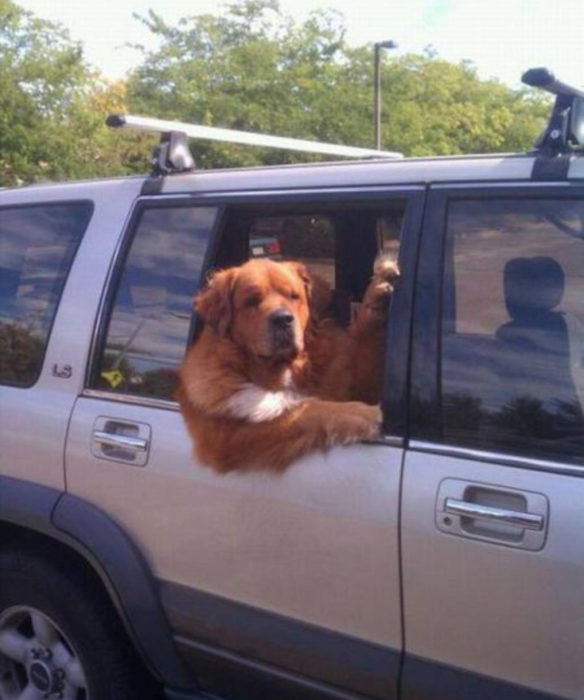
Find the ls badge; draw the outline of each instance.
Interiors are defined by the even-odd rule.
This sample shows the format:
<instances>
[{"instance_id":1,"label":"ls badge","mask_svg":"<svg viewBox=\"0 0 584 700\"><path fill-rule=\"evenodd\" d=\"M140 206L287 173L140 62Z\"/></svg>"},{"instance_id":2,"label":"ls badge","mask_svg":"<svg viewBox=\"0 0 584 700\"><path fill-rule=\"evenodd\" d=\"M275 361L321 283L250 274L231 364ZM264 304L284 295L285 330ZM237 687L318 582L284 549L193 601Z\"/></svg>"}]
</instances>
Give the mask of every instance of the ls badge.
<instances>
[{"instance_id":1,"label":"ls badge","mask_svg":"<svg viewBox=\"0 0 584 700\"><path fill-rule=\"evenodd\" d=\"M56 377L69 379L72 375L72 369L71 365L67 364L61 365L61 366L55 363L52 368L52 375Z\"/></svg>"}]
</instances>

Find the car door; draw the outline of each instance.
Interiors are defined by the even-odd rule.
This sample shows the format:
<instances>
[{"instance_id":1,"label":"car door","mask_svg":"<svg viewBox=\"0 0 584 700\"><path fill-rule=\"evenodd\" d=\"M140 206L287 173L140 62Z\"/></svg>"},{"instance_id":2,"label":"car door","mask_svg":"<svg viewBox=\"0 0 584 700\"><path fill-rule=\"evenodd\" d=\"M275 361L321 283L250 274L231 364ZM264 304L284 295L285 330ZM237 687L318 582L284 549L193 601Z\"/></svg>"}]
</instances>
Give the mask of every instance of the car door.
<instances>
[{"instance_id":1,"label":"car door","mask_svg":"<svg viewBox=\"0 0 584 700\"><path fill-rule=\"evenodd\" d=\"M584 491L584 354L584 188L574 185L511 185L432 188L423 236L415 311L411 403L411 439L404 466L402 521L405 651L402 697L408 700L442 698L582 698L584 686L584 540L582 535Z\"/></svg>"},{"instance_id":2,"label":"car door","mask_svg":"<svg viewBox=\"0 0 584 700\"><path fill-rule=\"evenodd\" d=\"M386 382L395 389L383 397L387 412L386 433L376 444L361 444L309 456L278 475L256 472L219 475L197 461L173 395L177 369L191 335L191 298L203 269L210 264L226 264L237 255L224 249L243 217L242 198L192 199L161 197L143 200L133 218L108 288L85 390L75 405L68 436L66 467L68 490L102 508L128 532L151 565L177 645L203 688L238 698L295 697L396 697L402 638L398 543L398 501L403 452L405 384L413 279L405 279L393 298L391 329L395 358ZM403 191L312 193L309 200L354 211L368 198L402 205L400 258L403 269L413 266L421 218L423 189L411 188ZM258 195L254 201L270 205L271 218L234 245L240 256L254 255L253 235L270 235L274 256L287 253L274 244L274 226L284 226L279 216L303 198L292 192L275 200Z\"/></svg>"}]
</instances>

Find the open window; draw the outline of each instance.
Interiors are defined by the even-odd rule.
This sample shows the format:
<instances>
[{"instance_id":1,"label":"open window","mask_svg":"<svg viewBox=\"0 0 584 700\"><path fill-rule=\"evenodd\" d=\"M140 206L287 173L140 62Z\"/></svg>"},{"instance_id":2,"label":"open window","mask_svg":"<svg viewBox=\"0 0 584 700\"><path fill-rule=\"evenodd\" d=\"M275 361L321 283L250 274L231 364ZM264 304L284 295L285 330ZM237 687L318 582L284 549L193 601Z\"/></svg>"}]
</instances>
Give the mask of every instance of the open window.
<instances>
[{"instance_id":1,"label":"open window","mask_svg":"<svg viewBox=\"0 0 584 700\"><path fill-rule=\"evenodd\" d=\"M346 327L356 312L372 273L373 263L379 251L384 250L397 260L406 210L412 213L411 198L396 195L350 201L323 197L317 201L256 201L244 204L225 201L211 206L175 201L162 204L147 202L137 212L113 277L89 377L89 388L135 398L173 400L177 384L177 371L193 338L193 297L211 271L241 264L252 258L266 257L276 260L294 260L303 262L313 276L323 280L331 293L322 311ZM409 339L407 331L397 331L395 338ZM400 367L399 376L405 378L405 371ZM392 411L395 416L403 415L403 411Z\"/></svg>"},{"instance_id":2,"label":"open window","mask_svg":"<svg viewBox=\"0 0 584 700\"><path fill-rule=\"evenodd\" d=\"M346 327L354 316L372 274L374 260L380 251L384 250L397 260L406 204L404 199L384 201L347 203L338 201L313 203L237 205L230 210L218 245L217 254L213 267L221 268L244 263L247 259L262 258L299 261L304 263L312 277L325 282L322 288L333 290L319 305L325 313ZM321 286L316 285L317 294Z\"/></svg>"}]
</instances>

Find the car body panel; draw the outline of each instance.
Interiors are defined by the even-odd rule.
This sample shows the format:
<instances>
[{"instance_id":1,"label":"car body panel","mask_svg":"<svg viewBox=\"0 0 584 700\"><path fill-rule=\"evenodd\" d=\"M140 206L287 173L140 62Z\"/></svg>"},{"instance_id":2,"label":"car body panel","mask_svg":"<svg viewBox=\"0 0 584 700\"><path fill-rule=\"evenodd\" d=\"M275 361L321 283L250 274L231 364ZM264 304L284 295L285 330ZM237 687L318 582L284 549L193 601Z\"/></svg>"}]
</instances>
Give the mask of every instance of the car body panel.
<instances>
[{"instance_id":1,"label":"car body panel","mask_svg":"<svg viewBox=\"0 0 584 700\"><path fill-rule=\"evenodd\" d=\"M449 443L442 438L441 389L443 280L446 215L449 202L462 199L517 199L566 198L584 201L582 188L576 183L440 184L430 188L423 232L416 295L412 364L410 442L406 453L403 480L401 535L404 594L405 664L403 692L406 698L423 697L428 678L443 678L453 697L464 697L469 687L482 688L487 698L496 682L516 684L518 698L540 693L567 698L581 698L584 679L579 659L584 651L584 627L580 624L584 610L584 547L579 536L584 471L577 465L507 454L499 450L483 451ZM519 496L529 504L528 513L538 509L543 525L536 544L526 529L521 534L473 529L472 522L460 527L445 510L444 494L455 495L462 485L481 489L497 499ZM513 685L505 688L511 698Z\"/></svg>"},{"instance_id":2,"label":"car body panel","mask_svg":"<svg viewBox=\"0 0 584 700\"><path fill-rule=\"evenodd\" d=\"M22 478L59 489L65 489L63 454L67 425L76 396L83 387L85 367L98 305L107 271L133 200L139 192L140 180L120 180L83 186L79 184L48 187L35 190L8 190L0 192L0 207L31 204L31 194L33 203L91 201L94 205L93 214L76 254L63 291L46 349L43 367L38 379L32 387L0 386L1 417L0 421L1 467L4 475ZM62 372L66 365L71 371Z\"/></svg>"},{"instance_id":3,"label":"car body panel","mask_svg":"<svg viewBox=\"0 0 584 700\"><path fill-rule=\"evenodd\" d=\"M370 161L202 172L159 178L134 178L1 190L0 205L84 199L94 202L95 213L78 251L59 306L39 380L29 389L0 386L2 474L45 485L92 504L126 533L149 567L179 648L192 665L230 679L229 668L291 681L291 687L304 682L309 697L349 697L422 698L431 678L443 679L450 696L466 699L471 686L490 698L500 682L506 697L536 697L539 692L572 699L582 697L584 637L584 549L579 536L583 483L579 469L453 450L435 444L438 363L437 320L440 308L436 274L443 262L440 234L443 213L436 201L458 183L479 193L489 186L504 194L531 187L536 156L528 155ZM386 420L386 427L397 431L384 442L357 445L308 456L281 475L256 472L219 475L198 462L175 402L126 396L86 388L87 370L116 259L141 193L150 192L148 202L169 200L195 204L277 200L380 196L394 187L404 193L409 187L419 209L409 220L417 235L407 244L402 273L410 287L401 304L393 304L400 316L399 393L383 406L403 408L403 418ZM530 550L458 536L437 528L440 489L446 480L459 480L543 496L549 503L542 546ZM102 418L146 428L147 454L143 466L102 458L94 443L94 428ZM584 158L572 158L567 173L570 188L584 178ZM418 228L425 213L421 263L418 267ZM411 309L415 296L414 355L410 353ZM432 698L443 698L444 689L432 687ZM65 365L73 369L68 377L58 371Z\"/></svg>"},{"instance_id":4,"label":"car body panel","mask_svg":"<svg viewBox=\"0 0 584 700\"><path fill-rule=\"evenodd\" d=\"M145 555L155 576L164 583L207 593L300 622L396 650L401 648L401 619L398 556L398 496L403 450L383 445L363 445L333 449L325 455L311 455L283 474L251 473L219 475L194 460L188 435L179 412L82 396L76 404L69 431L67 455L67 480L69 492L96 504L115 518ZM91 430L98 415L130 423L149 423L152 433L148 463L141 467L98 459L90 453ZM194 623L187 636L196 640L209 634ZM229 643L217 630L210 635L219 647ZM175 632L185 634L184 625ZM284 653L294 658L290 648Z\"/></svg>"},{"instance_id":5,"label":"car body panel","mask_svg":"<svg viewBox=\"0 0 584 700\"><path fill-rule=\"evenodd\" d=\"M68 491L95 503L113 515L146 553L156 577L283 614L382 644L399 648L401 636L399 620L399 582L397 566L397 498L402 450L381 445L364 445L333 449L325 455L308 456L282 475L258 472L219 475L193 458L190 440L178 410L166 410L83 397L78 400L70 426L67 455ZM153 430L147 466L139 467L99 459L90 454L91 430L97 415L150 424ZM375 601L381 598L388 602L381 611Z\"/></svg>"},{"instance_id":6,"label":"car body panel","mask_svg":"<svg viewBox=\"0 0 584 700\"><path fill-rule=\"evenodd\" d=\"M402 511L402 540L406 653L437 662L568 698L581 698L584 685L584 667L580 661L584 653L584 541L576 534L581 528L584 481L581 477L513 467L473 460L471 455L461 458L410 450L405 460ZM497 489L543 493L549 498L550 507L545 546L538 552L443 533L437 526L437 497L441 483L445 478L490 485Z\"/></svg>"}]
</instances>

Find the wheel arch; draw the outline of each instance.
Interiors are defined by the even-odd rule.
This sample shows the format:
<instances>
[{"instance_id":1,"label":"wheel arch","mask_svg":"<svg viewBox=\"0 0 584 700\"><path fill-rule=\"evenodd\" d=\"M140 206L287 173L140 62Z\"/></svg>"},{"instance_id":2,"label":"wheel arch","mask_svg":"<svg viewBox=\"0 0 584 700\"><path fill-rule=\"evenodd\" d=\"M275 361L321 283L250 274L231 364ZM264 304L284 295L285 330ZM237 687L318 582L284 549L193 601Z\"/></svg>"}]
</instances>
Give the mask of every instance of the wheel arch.
<instances>
[{"instance_id":1,"label":"wheel arch","mask_svg":"<svg viewBox=\"0 0 584 700\"><path fill-rule=\"evenodd\" d=\"M193 683L174 645L170 628L161 606L152 573L139 549L122 528L100 509L79 498L46 486L0 475L0 548L7 542L21 541L28 546L40 546L45 553L50 546L58 548L96 578L116 611L126 631L142 660L155 677L171 687L191 687Z\"/></svg>"}]
</instances>

